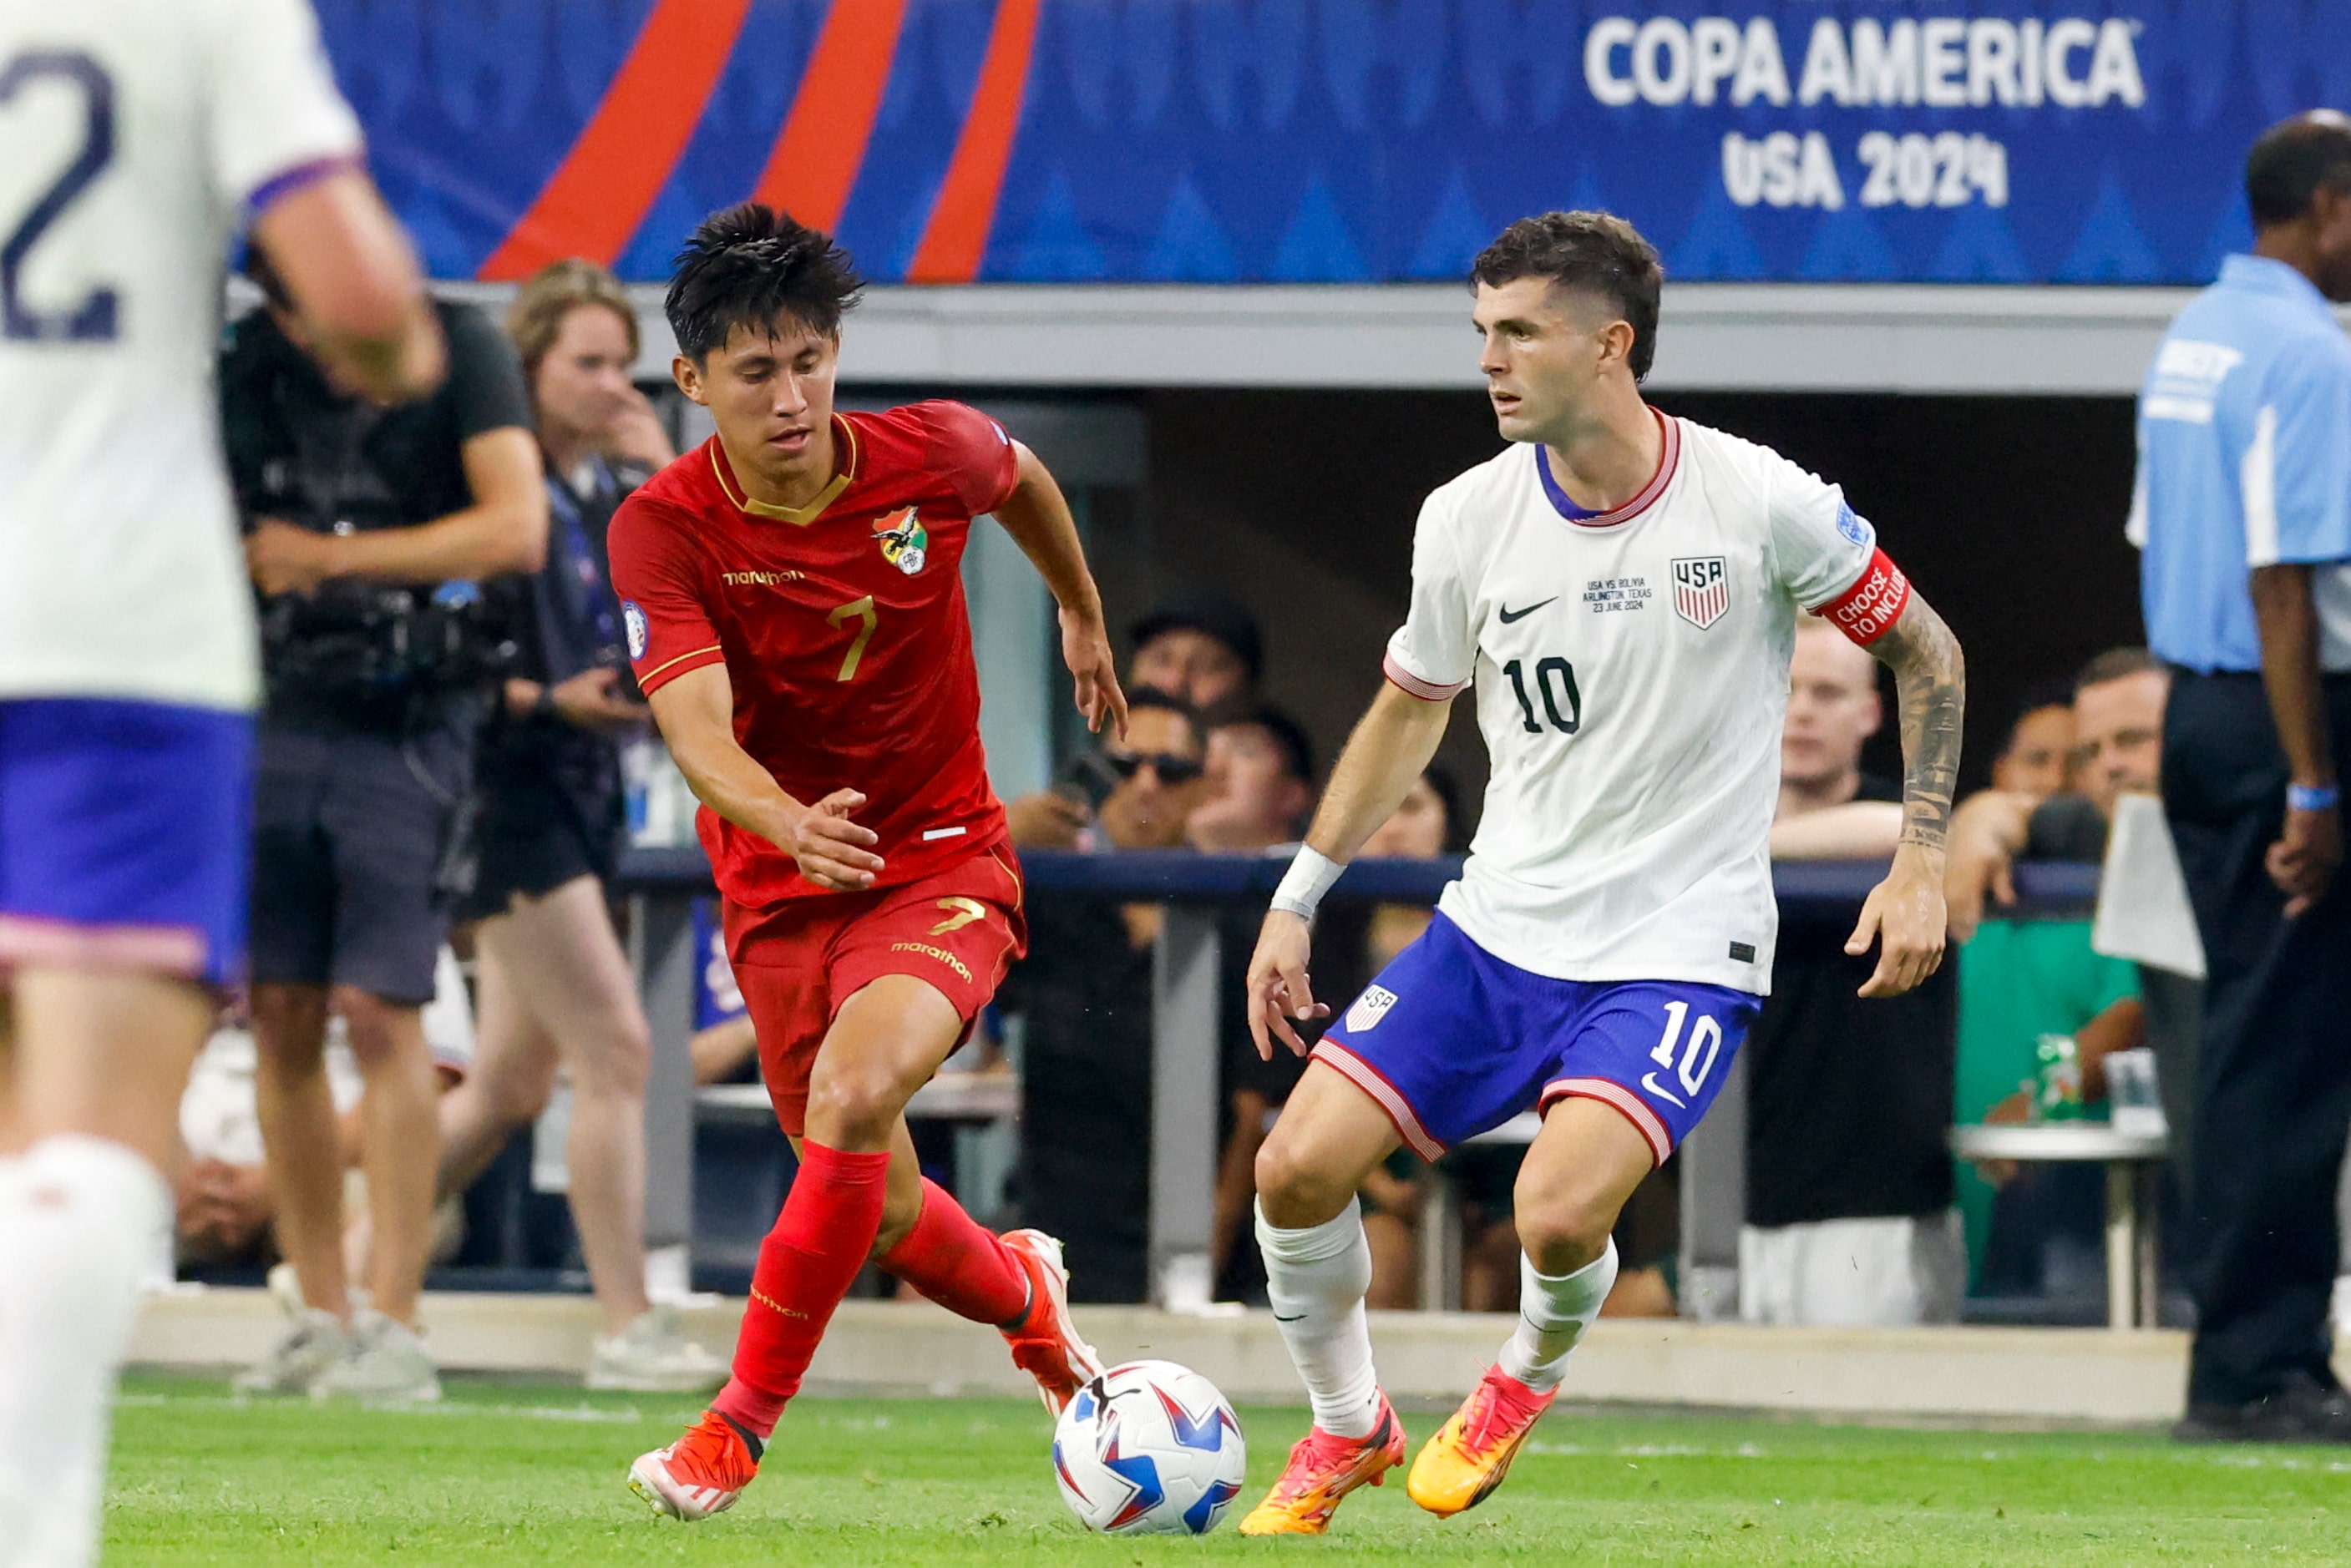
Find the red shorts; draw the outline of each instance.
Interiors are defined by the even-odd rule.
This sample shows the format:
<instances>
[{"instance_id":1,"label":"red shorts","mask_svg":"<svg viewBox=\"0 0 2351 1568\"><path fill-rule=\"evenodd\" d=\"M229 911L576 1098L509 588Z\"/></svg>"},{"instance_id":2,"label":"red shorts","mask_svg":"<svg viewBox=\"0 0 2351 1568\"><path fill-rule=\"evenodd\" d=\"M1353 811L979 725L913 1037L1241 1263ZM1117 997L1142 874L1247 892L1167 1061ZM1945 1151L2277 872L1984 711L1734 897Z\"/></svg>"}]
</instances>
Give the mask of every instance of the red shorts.
<instances>
[{"instance_id":1,"label":"red shorts","mask_svg":"<svg viewBox=\"0 0 2351 1568\"><path fill-rule=\"evenodd\" d=\"M885 975L909 975L931 984L954 1005L968 1031L1012 963L1028 950L1021 877L1008 846L998 845L919 881L861 893L791 898L758 912L724 904L724 934L737 984L755 1028L763 1078L784 1131L803 1134L810 1075L820 1045L840 1006L862 987Z\"/></svg>"}]
</instances>

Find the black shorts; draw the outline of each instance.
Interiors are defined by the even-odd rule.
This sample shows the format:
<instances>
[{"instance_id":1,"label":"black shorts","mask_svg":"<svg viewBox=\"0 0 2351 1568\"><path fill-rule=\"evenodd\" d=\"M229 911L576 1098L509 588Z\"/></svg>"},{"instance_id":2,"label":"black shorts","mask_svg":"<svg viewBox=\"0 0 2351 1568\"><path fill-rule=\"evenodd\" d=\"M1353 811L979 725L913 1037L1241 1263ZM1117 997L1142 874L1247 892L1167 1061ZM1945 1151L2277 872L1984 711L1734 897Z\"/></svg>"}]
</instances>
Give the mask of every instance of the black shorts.
<instances>
[{"instance_id":1,"label":"black shorts","mask_svg":"<svg viewBox=\"0 0 2351 1568\"><path fill-rule=\"evenodd\" d=\"M534 802L537 811L525 810L521 802L491 806L481 823L475 882L460 912L467 919L485 919L507 912L515 897L539 898L584 875L608 881L614 870L610 835L591 835L562 795L551 794Z\"/></svg>"},{"instance_id":2,"label":"black shorts","mask_svg":"<svg viewBox=\"0 0 2351 1568\"><path fill-rule=\"evenodd\" d=\"M467 720L404 733L296 730L263 723L256 788L251 933L251 973L255 982L348 984L393 1002L421 1005L434 998L436 958L450 924L450 869L458 860L461 809L470 793L475 725Z\"/></svg>"}]
</instances>

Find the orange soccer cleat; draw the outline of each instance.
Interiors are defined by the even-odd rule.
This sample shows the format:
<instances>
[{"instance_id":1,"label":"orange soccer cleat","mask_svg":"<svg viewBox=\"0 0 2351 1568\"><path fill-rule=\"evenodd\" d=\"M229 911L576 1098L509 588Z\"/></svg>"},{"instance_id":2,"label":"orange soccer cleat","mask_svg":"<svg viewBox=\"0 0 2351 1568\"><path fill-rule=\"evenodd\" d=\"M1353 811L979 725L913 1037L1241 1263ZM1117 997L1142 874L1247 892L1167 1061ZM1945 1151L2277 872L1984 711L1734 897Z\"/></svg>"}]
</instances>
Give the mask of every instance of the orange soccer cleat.
<instances>
[{"instance_id":1,"label":"orange soccer cleat","mask_svg":"<svg viewBox=\"0 0 2351 1568\"><path fill-rule=\"evenodd\" d=\"M1045 1408L1057 1417L1079 1389L1105 1370L1097 1354L1077 1331L1067 1298L1067 1275L1061 1241L1039 1231L1022 1229L1005 1233L999 1241L1019 1262L1030 1282L1029 1307L1016 1325L1001 1328L1016 1365L1035 1377Z\"/></svg>"},{"instance_id":2,"label":"orange soccer cleat","mask_svg":"<svg viewBox=\"0 0 2351 1568\"><path fill-rule=\"evenodd\" d=\"M1405 1434L1393 1408L1383 1393L1380 1398L1379 1417L1371 1434L1362 1438L1341 1438L1316 1427L1292 1449L1285 1470L1265 1498L1238 1527L1243 1535L1322 1534L1343 1497L1364 1484L1384 1485L1384 1472L1405 1459Z\"/></svg>"},{"instance_id":3,"label":"orange soccer cleat","mask_svg":"<svg viewBox=\"0 0 2351 1568\"><path fill-rule=\"evenodd\" d=\"M1556 1396L1556 1390L1539 1393L1494 1366L1488 1369L1475 1391L1416 1457L1407 1481L1407 1493L1420 1507L1440 1516L1452 1516L1477 1505L1500 1485L1520 1447Z\"/></svg>"},{"instance_id":4,"label":"orange soccer cleat","mask_svg":"<svg viewBox=\"0 0 2351 1568\"><path fill-rule=\"evenodd\" d=\"M693 1523L731 1508L757 1473L763 1446L715 1410L709 1410L672 1446L639 1456L629 1470L629 1487L658 1513Z\"/></svg>"}]
</instances>

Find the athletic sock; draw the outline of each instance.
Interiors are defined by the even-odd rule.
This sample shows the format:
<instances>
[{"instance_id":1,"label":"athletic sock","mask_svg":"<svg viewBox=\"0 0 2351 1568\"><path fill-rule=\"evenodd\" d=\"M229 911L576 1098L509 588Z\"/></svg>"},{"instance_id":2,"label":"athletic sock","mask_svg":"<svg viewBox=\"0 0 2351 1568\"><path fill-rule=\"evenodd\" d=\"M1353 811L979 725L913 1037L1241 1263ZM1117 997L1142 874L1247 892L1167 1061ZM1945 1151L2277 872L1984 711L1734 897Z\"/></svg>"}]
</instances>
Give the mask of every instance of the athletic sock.
<instances>
[{"instance_id":1,"label":"athletic sock","mask_svg":"<svg viewBox=\"0 0 2351 1568\"><path fill-rule=\"evenodd\" d=\"M1521 1296L1518 1325L1497 1361L1501 1371L1541 1394L1555 1389L1562 1380L1564 1360L1598 1314L1618 1274L1618 1254L1612 1238L1602 1256L1581 1269L1561 1276L1543 1276L1522 1252L1520 1260Z\"/></svg>"},{"instance_id":2,"label":"athletic sock","mask_svg":"<svg viewBox=\"0 0 2351 1568\"><path fill-rule=\"evenodd\" d=\"M113 1386L138 1311L137 1283L149 1268L156 1234L170 1224L171 1191L152 1164L119 1143L89 1136L59 1135L37 1143L0 1176L0 1516L12 1520L20 1562L80 1564L95 1559Z\"/></svg>"},{"instance_id":3,"label":"athletic sock","mask_svg":"<svg viewBox=\"0 0 2351 1568\"><path fill-rule=\"evenodd\" d=\"M810 1360L831 1315L867 1259L880 1229L889 1153L853 1153L836 1150L804 1139L800 1163L776 1224L762 1244L728 1381L711 1406L734 1424L764 1440L771 1435L788 1400L797 1393Z\"/></svg>"},{"instance_id":4,"label":"athletic sock","mask_svg":"<svg viewBox=\"0 0 2351 1568\"><path fill-rule=\"evenodd\" d=\"M1372 1256L1358 1209L1352 1199L1342 1215L1317 1226L1289 1231L1270 1225L1259 1204L1254 1223L1267 1272L1269 1302L1290 1356L1307 1387L1316 1426L1336 1437L1368 1438L1377 1424L1381 1403L1364 1303L1373 1275Z\"/></svg>"},{"instance_id":5,"label":"athletic sock","mask_svg":"<svg viewBox=\"0 0 2351 1568\"><path fill-rule=\"evenodd\" d=\"M970 1320L1006 1328L1015 1327L1025 1314L1030 1298L1028 1272L998 1236L975 1221L952 1195L925 1177L922 1183L923 1203L914 1228L880 1261L882 1267L943 1307Z\"/></svg>"}]
</instances>

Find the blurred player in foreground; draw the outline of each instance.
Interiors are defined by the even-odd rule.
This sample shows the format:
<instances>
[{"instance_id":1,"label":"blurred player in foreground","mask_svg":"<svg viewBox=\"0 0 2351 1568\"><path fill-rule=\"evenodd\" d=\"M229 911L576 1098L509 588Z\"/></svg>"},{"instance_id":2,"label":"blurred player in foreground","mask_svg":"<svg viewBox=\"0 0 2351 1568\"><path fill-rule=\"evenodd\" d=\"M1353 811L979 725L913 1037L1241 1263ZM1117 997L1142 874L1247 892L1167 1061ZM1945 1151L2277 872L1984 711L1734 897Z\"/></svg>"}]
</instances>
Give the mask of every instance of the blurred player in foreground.
<instances>
[{"instance_id":1,"label":"blurred player in foreground","mask_svg":"<svg viewBox=\"0 0 2351 1568\"><path fill-rule=\"evenodd\" d=\"M609 542L630 657L674 758L705 805L697 823L722 891L728 953L758 1037L763 1078L801 1163L756 1268L729 1383L679 1442L638 1459L630 1483L656 1511L692 1521L730 1507L747 1483L834 1309L869 1257L952 1312L1000 1328L1055 1411L1100 1366L1069 1318L1060 1243L1034 1231L995 1237L920 1173L903 1108L961 1043L1025 941L1021 883L979 742L977 680L958 568L974 518L995 514L1053 591L1078 705L1092 727L1126 722L1101 605L1066 502L1037 457L969 407L930 401L872 415L833 412L840 321L862 289L850 258L824 234L754 202L706 219L684 250L666 300L680 389L712 412L718 433L639 489L615 514Z\"/></svg>"},{"instance_id":2,"label":"blurred player in foreground","mask_svg":"<svg viewBox=\"0 0 2351 1568\"><path fill-rule=\"evenodd\" d=\"M1943 847L1959 751L1963 675L1958 643L1834 489L1770 451L1652 410L1638 390L1652 358L1662 274L1654 251L1629 225L1605 213L1552 213L1514 223L1475 262L1473 319L1505 452L1431 493L1416 524L1410 615L1389 646L1385 685L1347 743L1307 840L1271 903L1249 971L1250 1021L1259 1050L1304 1050L1293 1023L1324 1015L1305 972L1316 903L1429 763L1457 694L1472 681L1493 775L1469 860L1430 925L1323 1035L1258 1160L1259 1226L1273 1312L1310 1393L1315 1424L1243 1533L1322 1533L1343 1496L1403 1461L1404 1433L1375 1378L1363 1304L1372 1262L1353 1196L1400 1141L1426 1159L1532 1106L1546 1114L1515 1184L1521 1272L1520 1324L1496 1365L1413 1464L1410 1496L1440 1516L1460 1512L1490 1493L1561 1384L1563 1359L1600 1309L1618 1270L1610 1233L1629 1194L1705 1113L1768 989L1777 920L1767 854L1796 615L1812 607L1896 671L1906 761L1905 826L1890 874L1868 897L1847 950L1882 950L1862 995L1901 993L1938 968L1944 946Z\"/></svg>"},{"instance_id":3,"label":"blurred player in foreground","mask_svg":"<svg viewBox=\"0 0 2351 1568\"><path fill-rule=\"evenodd\" d=\"M0 1561L70 1568L94 1555L111 1386L135 1314L134 1285L172 1220L164 1177L188 1067L211 1026L219 987L242 963L257 659L252 607L225 476L209 369L219 327L224 252L240 217L283 275L337 370L382 398L415 395L438 380L443 350L407 245L361 170L360 128L335 89L302 0L98 0L72 8L0 0L0 151L14 234L0 295Z\"/></svg>"}]
</instances>

